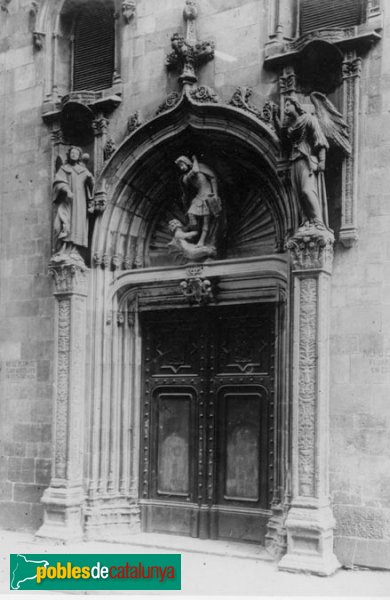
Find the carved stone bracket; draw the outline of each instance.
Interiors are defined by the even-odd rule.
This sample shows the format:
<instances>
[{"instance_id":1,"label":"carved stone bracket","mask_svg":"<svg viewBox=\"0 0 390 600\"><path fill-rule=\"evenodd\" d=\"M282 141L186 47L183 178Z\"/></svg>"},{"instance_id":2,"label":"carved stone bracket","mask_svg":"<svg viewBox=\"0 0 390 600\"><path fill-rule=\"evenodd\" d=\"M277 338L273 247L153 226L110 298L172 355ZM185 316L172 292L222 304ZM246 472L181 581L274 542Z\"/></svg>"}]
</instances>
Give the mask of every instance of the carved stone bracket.
<instances>
[{"instance_id":1,"label":"carved stone bracket","mask_svg":"<svg viewBox=\"0 0 390 600\"><path fill-rule=\"evenodd\" d=\"M214 300L214 295L211 281L200 277L192 277L194 278L189 278L181 282L180 286L183 294L188 300L190 304L207 304Z\"/></svg>"},{"instance_id":2,"label":"carved stone bracket","mask_svg":"<svg viewBox=\"0 0 390 600\"><path fill-rule=\"evenodd\" d=\"M85 364L87 269L79 264L69 264L50 264L50 270L55 280L56 314L56 365L54 444L52 475L50 486L46 490L42 499L44 507L44 522L36 536L66 541L82 539L82 508L85 497L83 486L83 449L85 381Z\"/></svg>"},{"instance_id":3,"label":"carved stone bracket","mask_svg":"<svg viewBox=\"0 0 390 600\"><path fill-rule=\"evenodd\" d=\"M134 0L126 0L122 1L122 12L125 23L128 24L131 22L135 15L136 11L136 1Z\"/></svg>"},{"instance_id":4,"label":"carved stone bracket","mask_svg":"<svg viewBox=\"0 0 390 600\"><path fill-rule=\"evenodd\" d=\"M293 354L292 420L294 424L292 434L292 500L285 524L287 531L287 552L278 565L281 570L310 572L319 575L330 575L340 566L333 552L333 533L335 522L329 502L329 473L328 469L329 427L329 296L332 262L333 234L327 230L314 232L312 227L299 229L287 245L292 259L293 295L293 339L296 350Z\"/></svg>"},{"instance_id":5,"label":"carved stone bracket","mask_svg":"<svg viewBox=\"0 0 390 600\"><path fill-rule=\"evenodd\" d=\"M350 52L347 57L342 66L343 70L343 83L344 101L343 112L349 129L352 151L350 155L345 160L343 164L342 181L342 213L340 233L340 241L346 247L350 247L354 245L358 239L357 214L358 180L358 156L359 134L359 115L360 93L361 59Z\"/></svg>"}]
</instances>

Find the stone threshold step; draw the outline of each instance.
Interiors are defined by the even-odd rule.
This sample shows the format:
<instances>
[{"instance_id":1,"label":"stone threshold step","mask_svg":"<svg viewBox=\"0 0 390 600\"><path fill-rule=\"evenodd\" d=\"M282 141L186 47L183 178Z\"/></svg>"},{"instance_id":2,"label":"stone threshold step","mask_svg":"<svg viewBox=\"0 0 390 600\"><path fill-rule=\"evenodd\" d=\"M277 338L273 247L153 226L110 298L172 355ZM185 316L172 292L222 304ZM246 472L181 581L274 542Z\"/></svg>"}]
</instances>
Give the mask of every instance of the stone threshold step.
<instances>
[{"instance_id":1,"label":"stone threshold step","mask_svg":"<svg viewBox=\"0 0 390 600\"><path fill-rule=\"evenodd\" d=\"M221 540L206 540L176 535L171 535L152 533L129 534L125 535L116 533L112 535L94 536L94 541L112 543L125 544L131 546L159 549L168 551L201 553L201 554L221 556L274 562L275 558L262 546L256 544L233 542Z\"/></svg>"}]
</instances>

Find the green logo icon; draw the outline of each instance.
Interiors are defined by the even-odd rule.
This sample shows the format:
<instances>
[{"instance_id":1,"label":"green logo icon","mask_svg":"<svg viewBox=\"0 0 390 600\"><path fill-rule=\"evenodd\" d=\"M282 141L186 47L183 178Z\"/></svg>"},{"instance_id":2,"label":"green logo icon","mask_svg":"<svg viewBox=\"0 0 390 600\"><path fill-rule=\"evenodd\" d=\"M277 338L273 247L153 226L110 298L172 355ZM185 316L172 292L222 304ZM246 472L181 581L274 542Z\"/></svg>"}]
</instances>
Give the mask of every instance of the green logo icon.
<instances>
[{"instance_id":1,"label":"green logo icon","mask_svg":"<svg viewBox=\"0 0 390 600\"><path fill-rule=\"evenodd\" d=\"M11 554L10 559L10 590L153 590L168 591L181 589L181 554L111 554L107 555L87 554L68 555L64 554L49 555L21 554Z\"/></svg>"}]
</instances>

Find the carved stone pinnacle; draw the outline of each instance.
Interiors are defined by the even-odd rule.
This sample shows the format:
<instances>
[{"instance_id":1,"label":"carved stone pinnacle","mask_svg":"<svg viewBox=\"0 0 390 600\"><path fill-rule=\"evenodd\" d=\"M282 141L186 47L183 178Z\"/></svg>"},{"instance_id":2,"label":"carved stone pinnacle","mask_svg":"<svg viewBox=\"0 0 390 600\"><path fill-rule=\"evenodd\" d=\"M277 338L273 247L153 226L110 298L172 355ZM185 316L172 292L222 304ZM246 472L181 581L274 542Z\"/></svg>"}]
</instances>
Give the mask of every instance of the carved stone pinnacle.
<instances>
[{"instance_id":1,"label":"carved stone pinnacle","mask_svg":"<svg viewBox=\"0 0 390 600\"><path fill-rule=\"evenodd\" d=\"M171 44L173 51L167 55L166 62L167 69L181 71L179 81L184 85L193 85L197 80L196 70L202 65L214 58L214 50L215 44L211 41L197 42L196 21L198 14L196 4L191 0L186 0L186 4L183 13L183 17L186 24L186 37L176 32L171 39Z\"/></svg>"}]
</instances>

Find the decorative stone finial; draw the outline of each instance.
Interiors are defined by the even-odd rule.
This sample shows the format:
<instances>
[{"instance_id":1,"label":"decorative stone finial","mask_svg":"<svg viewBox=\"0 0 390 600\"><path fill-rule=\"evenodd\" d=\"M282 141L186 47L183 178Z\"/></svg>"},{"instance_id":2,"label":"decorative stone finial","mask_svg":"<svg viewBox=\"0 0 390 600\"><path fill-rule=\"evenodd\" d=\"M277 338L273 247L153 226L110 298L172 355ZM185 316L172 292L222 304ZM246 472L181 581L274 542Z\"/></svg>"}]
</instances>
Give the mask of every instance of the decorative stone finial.
<instances>
[{"instance_id":1,"label":"decorative stone finial","mask_svg":"<svg viewBox=\"0 0 390 600\"><path fill-rule=\"evenodd\" d=\"M186 0L186 4L183 13L183 17L186 24L186 37L176 32L171 39L171 43L173 51L166 57L166 65L169 70L181 70L179 81L184 85L191 85L197 82L196 70L203 64L214 58L214 50L215 44L211 41L197 42L196 22L198 11L195 3L191 0Z\"/></svg>"}]
</instances>

